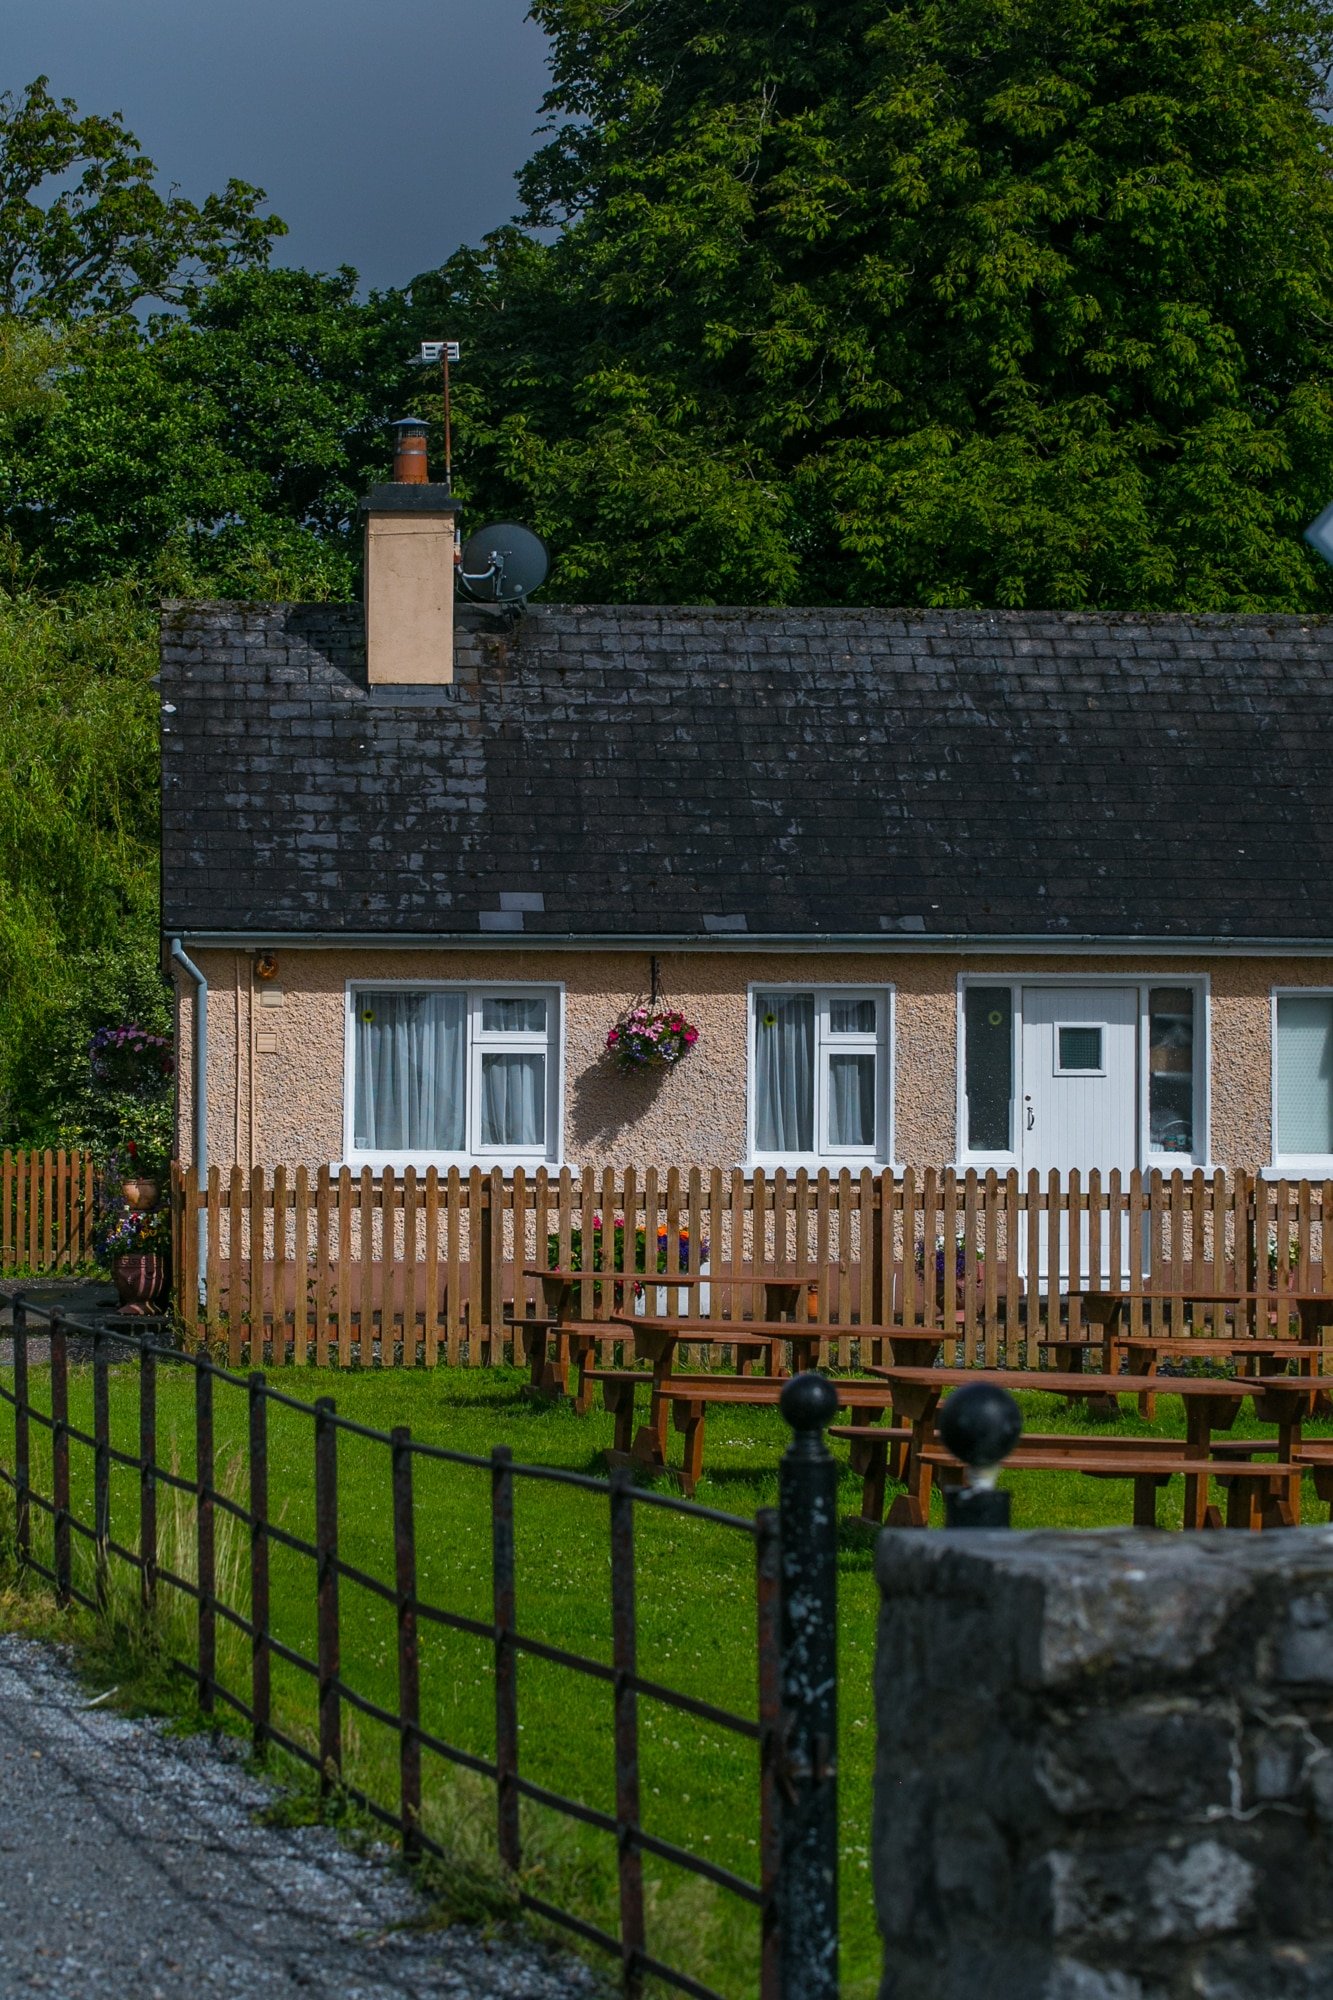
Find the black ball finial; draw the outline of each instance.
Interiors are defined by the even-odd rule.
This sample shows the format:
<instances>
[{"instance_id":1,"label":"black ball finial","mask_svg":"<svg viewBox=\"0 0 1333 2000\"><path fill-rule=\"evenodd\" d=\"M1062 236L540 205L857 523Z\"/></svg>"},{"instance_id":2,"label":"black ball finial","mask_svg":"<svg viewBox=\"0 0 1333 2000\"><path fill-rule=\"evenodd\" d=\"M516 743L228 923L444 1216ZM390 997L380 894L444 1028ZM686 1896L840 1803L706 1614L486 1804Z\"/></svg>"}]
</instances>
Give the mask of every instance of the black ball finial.
<instances>
[{"instance_id":1,"label":"black ball finial","mask_svg":"<svg viewBox=\"0 0 1333 2000\"><path fill-rule=\"evenodd\" d=\"M1016 1446L1023 1428L1020 1407L1010 1392L995 1384L980 1381L962 1386L944 1402L937 1426L940 1439L954 1456L971 1467L992 1467L1001 1463Z\"/></svg>"},{"instance_id":2,"label":"black ball finial","mask_svg":"<svg viewBox=\"0 0 1333 2000\"><path fill-rule=\"evenodd\" d=\"M838 1410L838 1396L833 1384L824 1376L811 1370L791 1376L781 1391L779 1405L782 1416L796 1433L817 1433L831 1423Z\"/></svg>"}]
</instances>

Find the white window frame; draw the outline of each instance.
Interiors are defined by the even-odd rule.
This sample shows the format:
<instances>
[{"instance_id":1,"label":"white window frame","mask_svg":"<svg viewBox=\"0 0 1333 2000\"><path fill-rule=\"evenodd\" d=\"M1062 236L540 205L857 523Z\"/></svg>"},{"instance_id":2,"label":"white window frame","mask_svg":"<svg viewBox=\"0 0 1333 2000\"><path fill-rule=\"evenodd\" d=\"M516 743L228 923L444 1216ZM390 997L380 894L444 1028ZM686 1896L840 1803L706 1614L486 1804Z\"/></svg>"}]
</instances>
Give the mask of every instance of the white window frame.
<instances>
[{"instance_id":1,"label":"white window frame","mask_svg":"<svg viewBox=\"0 0 1333 2000\"><path fill-rule=\"evenodd\" d=\"M411 980L359 976L345 981L345 1029L343 1109L343 1163L352 1169L461 1168L499 1169L558 1167L564 1164L565 987L563 982ZM480 1137L482 1053L506 1050L520 1053L541 1052L546 1056L546 1138L544 1146L499 1151L465 1147L461 1151L432 1153L372 1150L355 1146L356 1010L360 993L386 991L401 993L464 992L468 1000L466 1061L465 1138ZM539 997L547 1000L548 1032L482 1030L482 1003L486 998Z\"/></svg>"},{"instance_id":2,"label":"white window frame","mask_svg":"<svg viewBox=\"0 0 1333 2000\"><path fill-rule=\"evenodd\" d=\"M746 1168L787 1169L876 1170L894 1163L894 1138L896 990L890 983L849 981L837 982L754 980L747 987ZM817 1148L808 1154L759 1151L756 1141L756 1039L759 1025L756 998L759 993L813 994L815 1005L815 1084L814 1129ZM873 1052L876 1057L876 1135L874 1148L830 1148L826 1139L828 1110L827 1057L837 1053ZM856 996L874 1000L878 1020L874 1032L833 1032L828 1027L829 1000Z\"/></svg>"},{"instance_id":3,"label":"white window frame","mask_svg":"<svg viewBox=\"0 0 1333 2000\"><path fill-rule=\"evenodd\" d=\"M1215 1171L1211 1156L1211 981L1208 973L1167 970L1067 974L997 968L993 971L972 970L958 975L956 1007L956 1169L1007 1172L1021 1168L1022 1154L1018 1107L1022 1100L1023 988L1033 986L1079 989L1113 987L1138 988L1138 1017L1136 1041L1137 1089L1137 1165L1145 1171ZM965 999L970 986L1008 988L1012 996L1011 1067L1013 1086L1011 1129L1016 1145L1005 1151L970 1150L967 1145L966 1048ZM1189 1155L1149 1148L1149 992L1162 987L1190 988L1195 994L1194 1085L1195 1148Z\"/></svg>"},{"instance_id":4,"label":"white window frame","mask_svg":"<svg viewBox=\"0 0 1333 2000\"><path fill-rule=\"evenodd\" d=\"M1270 996L1270 1163L1267 1172L1305 1177L1327 1178L1333 1175L1333 1153L1296 1155L1279 1153L1277 1103L1278 1001L1284 998L1333 999L1333 988L1327 985L1293 986L1272 987Z\"/></svg>"}]
</instances>

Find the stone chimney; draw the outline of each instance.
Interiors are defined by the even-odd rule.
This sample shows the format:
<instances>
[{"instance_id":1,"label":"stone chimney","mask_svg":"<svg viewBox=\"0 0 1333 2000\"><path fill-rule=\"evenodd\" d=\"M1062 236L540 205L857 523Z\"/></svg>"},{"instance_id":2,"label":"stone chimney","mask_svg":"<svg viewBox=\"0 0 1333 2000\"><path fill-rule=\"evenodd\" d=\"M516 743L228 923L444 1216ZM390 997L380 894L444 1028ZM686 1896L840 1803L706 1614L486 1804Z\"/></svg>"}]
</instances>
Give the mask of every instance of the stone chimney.
<instances>
[{"instance_id":1,"label":"stone chimney","mask_svg":"<svg viewBox=\"0 0 1333 2000\"><path fill-rule=\"evenodd\" d=\"M438 685L452 683L454 671L453 625L455 522L460 509L448 486L430 483L426 459L425 422L411 418L397 422L393 482L376 486L360 504L365 524L365 603L368 679L371 685Z\"/></svg>"}]
</instances>

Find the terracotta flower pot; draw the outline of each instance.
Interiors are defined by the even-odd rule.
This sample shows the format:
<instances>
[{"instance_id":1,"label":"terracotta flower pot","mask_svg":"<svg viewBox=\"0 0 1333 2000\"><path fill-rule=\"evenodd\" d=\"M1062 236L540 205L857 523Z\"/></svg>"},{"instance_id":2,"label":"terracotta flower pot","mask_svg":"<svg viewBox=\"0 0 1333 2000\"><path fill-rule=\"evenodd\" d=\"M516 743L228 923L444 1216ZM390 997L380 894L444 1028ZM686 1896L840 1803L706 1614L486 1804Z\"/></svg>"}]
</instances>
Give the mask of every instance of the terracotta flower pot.
<instances>
[{"instance_id":1,"label":"terracotta flower pot","mask_svg":"<svg viewBox=\"0 0 1333 2000\"><path fill-rule=\"evenodd\" d=\"M122 1310L129 1316L145 1315L159 1311L165 1302L169 1286L169 1261L165 1252L141 1251L126 1254L116 1258L111 1265L111 1274Z\"/></svg>"},{"instance_id":2,"label":"terracotta flower pot","mask_svg":"<svg viewBox=\"0 0 1333 2000\"><path fill-rule=\"evenodd\" d=\"M147 1175L135 1175L125 1179L121 1185L121 1192L128 1206L139 1213L153 1209L157 1204L160 1193L159 1183Z\"/></svg>"}]
</instances>

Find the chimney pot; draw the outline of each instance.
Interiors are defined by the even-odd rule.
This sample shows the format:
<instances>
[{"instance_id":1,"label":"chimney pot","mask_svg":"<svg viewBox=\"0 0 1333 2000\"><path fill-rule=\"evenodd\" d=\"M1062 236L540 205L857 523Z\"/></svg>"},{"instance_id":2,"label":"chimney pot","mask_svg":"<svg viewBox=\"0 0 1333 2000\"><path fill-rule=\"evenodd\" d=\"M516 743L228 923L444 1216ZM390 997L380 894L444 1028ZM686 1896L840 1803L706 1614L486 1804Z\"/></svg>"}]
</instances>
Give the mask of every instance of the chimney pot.
<instances>
[{"instance_id":1,"label":"chimney pot","mask_svg":"<svg viewBox=\"0 0 1333 2000\"><path fill-rule=\"evenodd\" d=\"M395 449L392 481L402 484L429 484L427 460L427 438L425 420L414 417L407 417L396 421L390 427L395 431Z\"/></svg>"}]
</instances>

